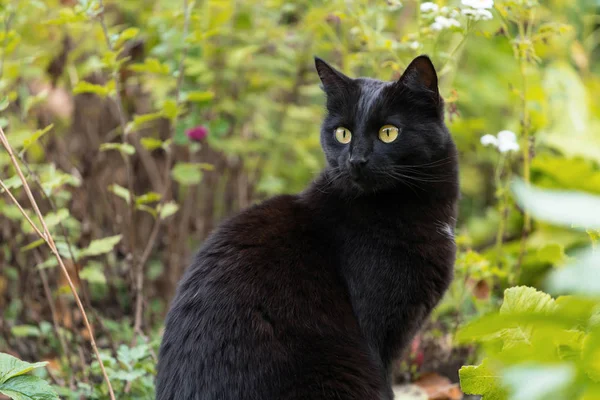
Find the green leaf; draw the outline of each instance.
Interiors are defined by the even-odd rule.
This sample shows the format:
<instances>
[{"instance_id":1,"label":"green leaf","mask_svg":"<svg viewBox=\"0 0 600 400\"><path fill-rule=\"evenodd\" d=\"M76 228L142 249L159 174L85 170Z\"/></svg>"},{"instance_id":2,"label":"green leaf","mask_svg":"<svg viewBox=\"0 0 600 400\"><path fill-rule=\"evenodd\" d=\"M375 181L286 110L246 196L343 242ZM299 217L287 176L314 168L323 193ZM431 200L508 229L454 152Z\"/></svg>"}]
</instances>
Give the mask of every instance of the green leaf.
<instances>
[{"instance_id":1,"label":"green leaf","mask_svg":"<svg viewBox=\"0 0 600 400\"><path fill-rule=\"evenodd\" d=\"M502 381L511 393L511 399L525 399L530 400L555 399L568 399L565 395L560 393L565 387L571 383L576 374L572 365L566 364L560 365L518 365L506 368L502 373Z\"/></svg>"},{"instance_id":2,"label":"green leaf","mask_svg":"<svg viewBox=\"0 0 600 400\"><path fill-rule=\"evenodd\" d=\"M553 270L548 277L546 282L549 290L553 293L575 293L587 295L600 295L600 251L590 249L577 256L576 259L565 267Z\"/></svg>"},{"instance_id":3,"label":"green leaf","mask_svg":"<svg viewBox=\"0 0 600 400\"><path fill-rule=\"evenodd\" d=\"M162 113L166 118L168 118L172 121L173 121L177 118L178 112L178 108L176 102L173 100L169 99L164 102L163 106Z\"/></svg>"},{"instance_id":4,"label":"green leaf","mask_svg":"<svg viewBox=\"0 0 600 400\"><path fill-rule=\"evenodd\" d=\"M159 201L161 197L161 194L154 192L150 192L136 198L136 204L139 205Z\"/></svg>"},{"instance_id":5,"label":"green leaf","mask_svg":"<svg viewBox=\"0 0 600 400\"><path fill-rule=\"evenodd\" d=\"M129 190L117 184L112 184L114 185L109 186L109 190L119 197L123 198L129 205L130 201L130 194Z\"/></svg>"},{"instance_id":6,"label":"green leaf","mask_svg":"<svg viewBox=\"0 0 600 400\"><path fill-rule=\"evenodd\" d=\"M44 216L44 219L46 223L46 225L49 229L54 227L56 226L68 218L69 218L70 215L68 210L64 208L62 208L54 212L50 212Z\"/></svg>"},{"instance_id":7,"label":"green leaf","mask_svg":"<svg viewBox=\"0 0 600 400\"><path fill-rule=\"evenodd\" d=\"M101 97L105 97L110 95L112 93L111 88L109 84L105 85L105 86L93 84L85 81L79 81L73 89L73 94L88 93L92 93L97 95ZM112 90L114 91L114 86ZM113 81L113 87L114 83Z\"/></svg>"},{"instance_id":8,"label":"green leaf","mask_svg":"<svg viewBox=\"0 0 600 400\"><path fill-rule=\"evenodd\" d=\"M48 364L47 362L29 363L18 359L8 354L4 353L0 353L0 383L5 383L8 379L25 374L36 368L40 368L45 366Z\"/></svg>"},{"instance_id":9,"label":"green leaf","mask_svg":"<svg viewBox=\"0 0 600 400\"><path fill-rule=\"evenodd\" d=\"M39 337L41 333L38 327L37 326L29 325L16 325L11 328L11 333L16 337Z\"/></svg>"},{"instance_id":10,"label":"green leaf","mask_svg":"<svg viewBox=\"0 0 600 400\"><path fill-rule=\"evenodd\" d=\"M80 275L81 278L91 283L100 284L106 284L106 278L102 269L102 264L98 263L88 263L88 265L81 270Z\"/></svg>"},{"instance_id":11,"label":"green leaf","mask_svg":"<svg viewBox=\"0 0 600 400\"><path fill-rule=\"evenodd\" d=\"M188 101L192 102L203 103L207 102L213 99L215 95L213 92L207 91L193 91L191 92L187 92L184 98Z\"/></svg>"},{"instance_id":12,"label":"green leaf","mask_svg":"<svg viewBox=\"0 0 600 400\"><path fill-rule=\"evenodd\" d=\"M163 117L163 113L161 112L154 112L156 113L152 113L137 115L134 116L133 121L135 128L137 128L147 123Z\"/></svg>"},{"instance_id":13,"label":"green leaf","mask_svg":"<svg viewBox=\"0 0 600 400\"><path fill-rule=\"evenodd\" d=\"M23 148L20 153L21 156L35 143L46 133L52 129L54 125L50 124L43 129L41 130L37 130L29 137L24 140L23 144Z\"/></svg>"},{"instance_id":14,"label":"green leaf","mask_svg":"<svg viewBox=\"0 0 600 400\"><path fill-rule=\"evenodd\" d=\"M567 191L545 190L526 185L523 181L518 180L513 183L513 190L520 206L532 213L537 218L558 225L565 225L571 227L600 229L600 213L596 211L600 209L600 197L591 195L583 192Z\"/></svg>"},{"instance_id":15,"label":"green leaf","mask_svg":"<svg viewBox=\"0 0 600 400\"><path fill-rule=\"evenodd\" d=\"M16 189L21 187L22 186L22 182L19 176L15 175L3 181L7 189ZM4 193L4 189L0 189L0 193Z\"/></svg>"},{"instance_id":16,"label":"green leaf","mask_svg":"<svg viewBox=\"0 0 600 400\"><path fill-rule=\"evenodd\" d=\"M108 253L108 252L112 251L115 246L121 241L122 235L114 235L116 236L105 237L105 238L93 240L87 248L83 249L80 253L80 257L95 256Z\"/></svg>"},{"instance_id":17,"label":"green leaf","mask_svg":"<svg viewBox=\"0 0 600 400\"><path fill-rule=\"evenodd\" d=\"M175 180L179 183L185 186L194 185L200 183L202 179L202 167L200 164L192 163L184 163L180 162L175 165L172 170L172 175Z\"/></svg>"},{"instance_id":18,"label":"green leaf","mask_svg":"<svg viewBox=\"0 0 600 400\"><path fill-rule=\"evenodd\" d=\"M18 376L10 379L0 385L0 393L1 393L15 400L59 400L58 396L52 387L42 379L36 376L28 376Z\"/></svg>"},{"instance_id":19,"label":"green leaf","mask_svg":"<svg viewBox=\"0 0 600 400\"><path fill-rule=\"evenodd\" d=\"M518 286L512 288L506 289L504 293L504 300L500 310L500 314L512 314L532 312L542 313L547 312L552 312L557 308L554 300L550 295L527 286Z\"/></svg>"},{"instance_id":20,"label":"green leaf","mask_svg":"<svg viewBox=\"0 0 600 400\"><path fill-rule=\"evenodd\" d=\"M115 150L117 150L126 155L131 155L135 154L135 147L132 145L125 143L104 143L100 145L100 151Z\"/></svg>"},{"instance_id":21,"label":"green leaf","mask_svg":"<svg viewBox=\"0 0 600 400\"><path fill-rule=\"evenodd\" d=\"M131 27L133 28L128 28L121 32L118 37L114 45L115 48L120 48L126 41L131 39L138 35L139 31L139 28L135 28Z\"/></svg>"},{"instance_id":22,"label":"green leaf","mask_svg":"<svg viewBox=\"0 0 600 400\"><path fill-rule=\"evenodd\" d=\"M4 96L0 101L0 111L3 111L8 108L9 104L9 101L8 96Z\"/></svg>"},{"instance_id":23,"label":"green leaf","mask_svg":"<svg viewBox=\"0 0 600 400\"><path fill-rule=\"evenodd\" d=\"M21 247L20 251L23 252L29 251L42 245L46 242L45 241L44 239L39 239L25 246Z\"/></svg>"},{"instance_id":24,"label":"green leaf","mask_svg":"<svg viewBox=\"0 0 600 400\"><path fill-rule=\"evenodd\" d=\"M532 325L543 326L570 326L574 323L574 319L561 315L551 315L558 307L553 299L548 295L529 287L521 286L505 290L504 301L498 313L486 315L470 322L457 332L456 339L460 342L464 343L476 340L488 341L493 340L501 340L505 350L523 344L531 345Z\"/></svg>"},{"instance_id":25,"label":"green leaf","mask_svg":"<svg viewBox=\"0 0 600 400\"><path fill-rule=\"evenodd\" d=\"M163 142L161 140L154 138L146 137L144 137L140 139L140 141L143 147L150 151L160 148L163 146Z\"/></svg>"},{"instance_id":26,"label":"green leaf","mask_svg":"<svg viewBox=\"0 0 600 400\"><path fill-rule=\"evenodd\" d=\"M147 206L143 204L139 204L141 205L136 205L136 209L146 212L150 214L151 214L155 219L157 215L157 211L154 208Z\"/></svg>"},{"instance_id":27,"label":"green leaf","mask_svg":"<svg viewBox=\"0 0 600 400\"><path fill-rule=\"evenodd\" d=\"M164 219L174 214L178 211L179 207L178 204L173 201L171 201L166 203L161 207L159 211L159 215L160 219Z\"/></svg>"},{"instance_id":28,"label":"green leaf","mask_svg":"<svg viewBox=\"0 0 600 400\"><path fill-rule=\"evenodd\" d=\"M566 256L564 252L564 246L556 243L551 243L539 248L537 252L537 257L539 262L555 265L560 263L564 260Z\"/></svg>"},{"instance_id":29,"label":"green leaf","mask_svg":"<svg viewBox=\"0 0 600 400\"><path fill-rule=\"evenodd\" d=\"M169 66L165 64L160 62L157 58L146 58L143 64L133 64L128 67L131 70L135 72L141 72L155 74L164 75L168 75L170 71Z\"/></svg>"},{"instance_id":30,"label":"green leaf","mask_svg":"<svg viewBox=\"0 0 600 400\"><path fill-rule=\"evenodd\" d=\"M483 396L483 400L503 400L507 399L507 393L505 389L500 386L500 382L501 376L490 368L489 364L487 359L484 359L480 366L463 366L459 371L460 383L462 391L466 394L480 395Z\"/></svg>"},{"instance_id":31,"label":"green leaf","mask_svg":"<svg viewBox=\"0 0 600 400\"><path fill-rule=\"evenodd\" d=\"M510 288L505 290L504 295L504 300L499 312L501 316L512 314L515 315L522 314L548 314L553 312L557 307L554 300L551 296L547 294L530 287L522 286ZM504 340L504 349L509 348L523 343L530 344L532 333L532 324L526 323L519 323L513 328L509 328L502 331L502 336Z\"/></svg>"}]
</instances>

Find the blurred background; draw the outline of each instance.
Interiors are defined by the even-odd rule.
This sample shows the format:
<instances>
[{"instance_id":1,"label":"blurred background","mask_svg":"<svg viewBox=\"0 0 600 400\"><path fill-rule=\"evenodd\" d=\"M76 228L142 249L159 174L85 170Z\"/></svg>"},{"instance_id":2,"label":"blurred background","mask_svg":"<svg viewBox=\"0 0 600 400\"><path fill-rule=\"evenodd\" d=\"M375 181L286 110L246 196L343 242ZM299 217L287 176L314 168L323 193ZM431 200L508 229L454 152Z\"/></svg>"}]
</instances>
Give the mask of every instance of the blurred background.
<instances>
[{"instance_id":1,"label":"blurred background","mask_svg":"<svg viewBox=\"0 0 600 400\"><path fill-rule=\"evenodd\" d=\"M583 213L576 221L539 221L513 194L511 182L522 182L525 200L531 183L541 190L568 190L600 194L600 2L593 0L439 0L432 2L413 0L300 1L266 0L28 0L1 0L0 13L0 123L85 308L117 398L151 398L162 321L178 281L197 248L221 220L271 195L301 191L324 166L318 134L325 102L312 59L316 54L352 77L364 76L395 80L415 55L427 54L434 60L446 106L446 120L460 151L462 197L457 231L458 253L455 281L442 303L396 367L395 378L405 399L462 399L458 370L465 364L478 364L484 354L474 342L494 332L467 333L458 341L456 330L500 308L506 288L530 306L527 311L541 311L530 297L541 296L548 276L568 263L580 249L594 245L599 237L597 219L600 209L585 209L553 197L539 207L559 214L570 207ZM7 150L0 149L0 177L4 187L0 199L0 351L27 361L49 361L39 373L64 398L109 399L83 318L57 259L23 216L23 211L41 227ZM600 366L585 364L581 345L565 381L575 400L597 386ZM556 351L523 349L513 343L522 359L553 365L565 361ZM517 362L493 344L485 353L498 370ZM508 378L496 388L497 396L514 396L517 387ZM485 394L475 380L463 384L463 392ZM599 304L586 297L586 315L590 317ZM8 189L24 207L22 213L6 193ZM570 303L567 314L584 313ZM563 349L566 343L543 344ZM521 335L535 334L529 325Z\"/></svg>"}]
</instances>

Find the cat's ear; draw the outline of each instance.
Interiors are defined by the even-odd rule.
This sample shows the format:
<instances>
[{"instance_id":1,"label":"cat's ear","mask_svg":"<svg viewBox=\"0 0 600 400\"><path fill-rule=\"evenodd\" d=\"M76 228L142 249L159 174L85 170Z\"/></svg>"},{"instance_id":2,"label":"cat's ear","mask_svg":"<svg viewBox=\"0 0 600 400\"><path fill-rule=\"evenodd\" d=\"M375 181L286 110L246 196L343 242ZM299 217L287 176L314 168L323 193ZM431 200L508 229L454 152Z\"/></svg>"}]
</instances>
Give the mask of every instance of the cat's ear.
<instances>
[{"instance_id":1,"label":"cat's ear","mask_svg":"<svg viewBox=\"0 0 600 400\"><path fill-rule=\"evenodd\" d=\"M315 62L315 66L322 84L324 90L327 93L335 92L337 90L344 89L350 84L352 80L348 77L339 71L332 67L320 58L315 56L314 58Z\"/></svg>"},{"instance_id":2,"label":"cat's ear","mask_svg":"<svg viewBox=\"0 0 600 400\"><path fill-rule=\"evenodd\" d=\"M415 58L409 65L402 76L400 77L399 82L413 88L420 86L425 88L432 92L433 98L436 103L440 101L437 75L433 64L429 57L425 55L422 55Z\"/></svg>"}]
</instances>

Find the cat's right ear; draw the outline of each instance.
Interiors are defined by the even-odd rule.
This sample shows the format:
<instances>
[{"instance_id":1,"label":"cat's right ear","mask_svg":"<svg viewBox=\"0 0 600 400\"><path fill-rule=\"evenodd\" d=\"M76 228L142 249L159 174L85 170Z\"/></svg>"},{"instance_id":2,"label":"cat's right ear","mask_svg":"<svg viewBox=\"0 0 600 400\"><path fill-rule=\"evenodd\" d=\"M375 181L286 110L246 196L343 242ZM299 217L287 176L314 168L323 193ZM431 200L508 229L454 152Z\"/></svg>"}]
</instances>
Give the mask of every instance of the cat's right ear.
<instances>
[{"instance_id":1,"label":"cat's right ear","mask_svg":"<svg viewBox=\"0 0 600 400\"><path fill-rule=\"evenodd\" d=\"M334 68L318 57L314 57L315 62L315 66L321 81L324 91L329 94L346 88L350 84L352 80L348 77Z\"/></svg>"}]
</instances>

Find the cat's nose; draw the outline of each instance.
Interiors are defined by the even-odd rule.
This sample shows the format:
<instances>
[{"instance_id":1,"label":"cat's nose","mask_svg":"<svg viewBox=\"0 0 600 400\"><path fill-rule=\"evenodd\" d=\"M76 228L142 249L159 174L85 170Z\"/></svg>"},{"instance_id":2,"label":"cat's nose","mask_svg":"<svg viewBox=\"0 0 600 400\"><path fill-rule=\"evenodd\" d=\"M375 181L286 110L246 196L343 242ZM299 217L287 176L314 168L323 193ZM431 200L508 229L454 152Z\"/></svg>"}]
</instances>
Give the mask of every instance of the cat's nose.
<instances>
[{"instance_id":1,"label":"cat's nose","mask_svg":"<svg viewBox=\"0 0 600 400\"><path fill-rule=\"evenodd\" d=\"M356 157L354 156L350 158L349 162L352 168L361 168L365 166L367 164L368 160L367 158L363 157Z\"/></svg>"}]
</instances>

